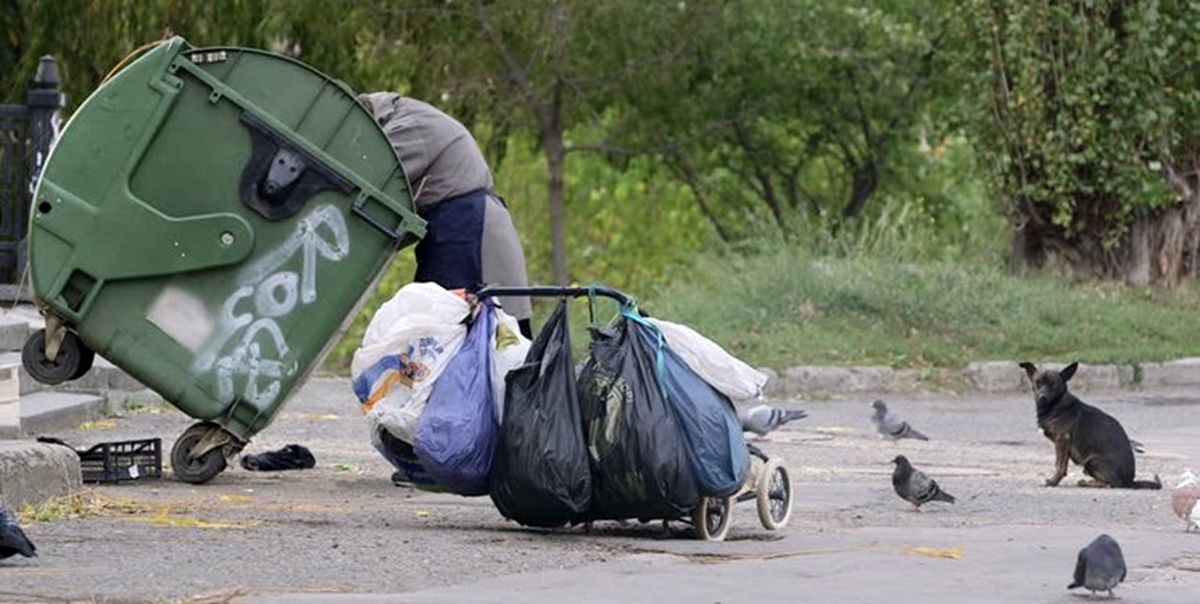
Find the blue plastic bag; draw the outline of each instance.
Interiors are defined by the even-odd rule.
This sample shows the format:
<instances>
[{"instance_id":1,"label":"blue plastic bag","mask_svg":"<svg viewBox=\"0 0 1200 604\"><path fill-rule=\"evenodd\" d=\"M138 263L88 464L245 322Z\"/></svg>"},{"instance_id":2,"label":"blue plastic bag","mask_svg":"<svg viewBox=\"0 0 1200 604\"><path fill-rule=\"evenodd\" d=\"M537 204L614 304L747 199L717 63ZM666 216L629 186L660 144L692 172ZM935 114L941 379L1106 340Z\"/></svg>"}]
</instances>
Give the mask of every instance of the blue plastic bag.
<instances>
[{"instance_id":1,"label":"blue plastic bag","mask_svg":"<svg viewBox=\"0 0 1200 604\"><path fill-rule=\"evenodd\" d=\"M683 433L688 461L701 494L714 497L725 497L733 494L743 485L750 467L749 451L733 406L728 399L700 377L673 351L667 346L662 335L655 326L636 315L636 310L623 313L634 321L636 329L657 352L656 365L658 381Z\"/></svg>"},{"instance_id":2,"label":"blue plastic bag","mask_svg":"<svg viewBox=\"0 0 1200 604\"><path fill-rule=\"evenodd\" d=\"M487 495L489 488L489 479L498 432L493 391L491 385L491 337L495 323L494 310L491 302L485 300L474 322L469 329L466 341L433 386L428 402L419 419L413 445L417 457L430 477L451 492L466 496Z\"/></svg>"}]
</instances>

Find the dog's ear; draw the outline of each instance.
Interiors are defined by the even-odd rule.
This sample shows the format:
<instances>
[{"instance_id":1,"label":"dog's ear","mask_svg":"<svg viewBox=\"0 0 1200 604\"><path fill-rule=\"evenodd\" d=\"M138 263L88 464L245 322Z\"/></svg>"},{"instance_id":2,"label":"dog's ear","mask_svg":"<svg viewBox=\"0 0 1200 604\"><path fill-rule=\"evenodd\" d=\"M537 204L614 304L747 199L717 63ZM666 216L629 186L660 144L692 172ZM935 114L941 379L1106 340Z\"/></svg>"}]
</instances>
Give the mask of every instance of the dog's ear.
<instances>
[{"instance_id":1,"label":"dog's ear","mask_svg":"<svg viewBox=\"0 0 1200 604\"><path fill-rule=\"evenodd\" d=\"M1028 377L1032 380L1037 371L1037 369L1035 365L1029 362L1023 362L1018 365L1023 369L1024 369Z\"/></svg>"},{"instance_id":2,"label":"dog's ear","mask_svg":"<svg viewBox=\"0 0 1200 604\"><path fill-rule=\"evenodd\" d=\"M1073 362L1067 366L1059 372L1060 375L1064 383L1070 380L1075 373L1078 367L1078 362Z\"/></svg>"}]
</instances>

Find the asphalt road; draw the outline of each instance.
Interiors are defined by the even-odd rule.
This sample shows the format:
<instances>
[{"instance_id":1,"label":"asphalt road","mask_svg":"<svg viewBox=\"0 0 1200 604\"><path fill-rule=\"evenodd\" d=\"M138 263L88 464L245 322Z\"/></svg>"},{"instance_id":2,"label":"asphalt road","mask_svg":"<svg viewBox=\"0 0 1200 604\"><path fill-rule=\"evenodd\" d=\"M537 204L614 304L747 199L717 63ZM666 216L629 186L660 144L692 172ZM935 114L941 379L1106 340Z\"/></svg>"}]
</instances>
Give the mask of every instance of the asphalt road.
<instances>
[{"instance_id":1,"label":"asphalt road","mask_svg":"<svg viewBox=\"0 0 1200 604\"><path fill-rule=\"evenodd\" d=\"M889 398L892 408L933 439L929 442L884 443L874 438L869 419L871 397L799 402L811 415L758 446L786 459L796 479L797 500L789 527L773 534L760 527L752 502L737 507L730 539L721 544L694 541L685 526L600 524L593 530L528 531L504 520L487 499L428 494L390 485L390 468L371 448L353 396L344 380L316 380L309 383L247 451L256 452L295 442L310 447L319 461L315 470L267 474L232 468L205 486L165 480L94 489L103 504L85 514L26 526L42 556L0 562L0 601L25 601L376 602L761 602L770 597L819 602L1083 602L1066 591L1078 549L1103 531L1121 541L1131 572L1118 591L1124 602L1195 602L1200 591L1200 533L1187 534L1170 509L1168 491L1106 491L1077 488L1078 468L1055 490L1040 485L1053 468L1053 447L1035 429L1031 396L921 395ZM1169 488L1184 467L1200 467L1200 393L1160 390L1084 395L1120 419L1130 434L1149 448L1138 460L1139 478L1158 473ZM173 410L133 415L59 435L81 446L107 440L161 436L166 447L191 421ZM931 504L916 515L891 492L889 459L902 452L959 499L957 506Z\"/></svg>"}]
</instances>

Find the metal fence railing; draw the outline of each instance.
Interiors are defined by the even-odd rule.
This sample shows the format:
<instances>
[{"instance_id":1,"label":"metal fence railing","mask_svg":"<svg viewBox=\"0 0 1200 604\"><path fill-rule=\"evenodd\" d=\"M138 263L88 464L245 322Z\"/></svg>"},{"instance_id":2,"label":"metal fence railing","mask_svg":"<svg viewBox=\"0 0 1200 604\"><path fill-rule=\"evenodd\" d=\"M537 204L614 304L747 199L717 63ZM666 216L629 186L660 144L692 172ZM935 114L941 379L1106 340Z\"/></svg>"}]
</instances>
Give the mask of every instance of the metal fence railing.
<instances>
[{"instance_id":1,"label":"metal fence railing","mask_svg":"<svg viewBox=\"0 0 1200 604\"><path fill-rule=\"evenodd\" d=\"M65 106L66 98L60 90L60 79L58 66L53 57L45 54L40 60L34 79L34 86L27 94L25 104L0 105L0 300L11 301L27 299L27 290L22 281L25 273L26 257L25 239L28 228L29 209L39 174L61 126L60 109Z\"/></svg>"}]
</instances>

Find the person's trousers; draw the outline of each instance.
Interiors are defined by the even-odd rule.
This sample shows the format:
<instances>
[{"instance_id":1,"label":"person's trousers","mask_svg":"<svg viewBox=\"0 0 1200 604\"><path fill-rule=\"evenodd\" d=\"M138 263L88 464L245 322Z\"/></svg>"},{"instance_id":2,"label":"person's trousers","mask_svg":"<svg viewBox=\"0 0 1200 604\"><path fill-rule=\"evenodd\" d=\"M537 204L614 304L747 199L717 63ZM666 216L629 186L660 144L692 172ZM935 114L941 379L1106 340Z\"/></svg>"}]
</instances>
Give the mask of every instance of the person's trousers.
<instances>
[{"instance_id":1,"label":"person's trousers","mask_svg":"<svg viewBox=\"0 0 1200 604\"><path fill-rule=\"evenodd\" d=\"M447 289L472 288L481 285L527 286L528 280L522 246L509 213L501 201L486 191L481 190L441 201L421 214L427 222L427 233L416 247L417 270L414 280L420 282L433 282ZM501 307L518 320L526 337L531 337L530 321L532 313L529 297L503 297L498 300Z\"/></svg>"}]
</instances>

